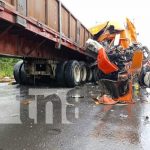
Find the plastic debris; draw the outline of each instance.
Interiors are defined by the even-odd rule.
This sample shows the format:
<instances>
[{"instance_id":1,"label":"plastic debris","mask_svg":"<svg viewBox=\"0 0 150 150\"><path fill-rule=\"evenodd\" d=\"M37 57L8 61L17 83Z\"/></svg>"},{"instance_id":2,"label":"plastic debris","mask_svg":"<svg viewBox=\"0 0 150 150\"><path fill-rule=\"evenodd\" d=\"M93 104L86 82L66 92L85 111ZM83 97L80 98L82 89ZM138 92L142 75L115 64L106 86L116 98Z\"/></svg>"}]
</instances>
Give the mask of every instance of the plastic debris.
<instances>
[{"instance_id":1,"label":"plastic debris","mask_svg":"<svg viewBox=\"0 0 150 150\"><path fill-rule=\"evenodd\" d=\"M103 95L103 96L99 98L100 97L95 98L91 98L95 101L96 104L102 104L109 105L113 105L119 102L117 101L115 101L110 97L106 95Z\"/></svg>"}]
</instances>

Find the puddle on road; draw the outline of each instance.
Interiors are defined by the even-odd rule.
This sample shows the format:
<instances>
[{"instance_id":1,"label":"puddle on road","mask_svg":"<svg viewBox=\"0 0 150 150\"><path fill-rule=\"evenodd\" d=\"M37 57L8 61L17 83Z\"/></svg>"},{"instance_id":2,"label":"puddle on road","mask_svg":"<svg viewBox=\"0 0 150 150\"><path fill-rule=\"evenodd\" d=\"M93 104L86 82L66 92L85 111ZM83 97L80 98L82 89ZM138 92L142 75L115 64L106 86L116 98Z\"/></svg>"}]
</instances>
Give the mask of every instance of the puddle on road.
<instances>
[{"instance_id":1,"label":"puddle on road","mask_svg":"<svg viewBox=\"0 0 150 150\"><path fill-rule=\"evenodd\" d=\"M95 119L97 119L97 125L93 128L95 129L91 130L90 136L99 140L106 141L110 139L119 143L120 142L127 142L134 145L138 145L143 147L145 149L149 149L148 146L150 141L147 139L150 139L150 111L150 95L145 89L141 89L137 99L136 94L135 104L125 104L119 106L118 104L113 106L111 104L110 106L100 105L101 110L98 114L97 112Z\"/></svg>"},{"instance_id":2,"label":"puddle on road","mask_svg":"<svg viewBox=\"0 0 150 150\"><path fill-rule=\"evenodd\" d=\"M98 85L95 86L88 84L87 85L79 87L77 87L71 90L67 93L67 96L71 98L82 98L80 99L85 98L97 97L99 94L100 96L100 94L102 90L101 86L96 86Z\"/></svg>"}]
</instances>

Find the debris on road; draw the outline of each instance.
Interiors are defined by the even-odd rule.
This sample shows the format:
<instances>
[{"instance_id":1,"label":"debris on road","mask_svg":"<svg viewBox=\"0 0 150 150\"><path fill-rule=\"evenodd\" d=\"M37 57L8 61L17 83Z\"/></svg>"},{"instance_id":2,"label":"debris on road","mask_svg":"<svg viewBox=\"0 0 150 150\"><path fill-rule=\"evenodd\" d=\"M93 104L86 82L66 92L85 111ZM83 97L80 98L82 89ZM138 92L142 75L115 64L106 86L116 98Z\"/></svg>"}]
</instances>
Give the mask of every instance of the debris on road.
<instances>
[{"instance_id":1,"label":"debris on road","mask_svg":"<svg viewBox=\"0 0 150 150\"><path fill-rule=\"evenodd\" d=\"M33 100L24 100L20 102L22 103L21 104L25 105L29 105L32 101Z\"/></svg>"},{"instance_id":2,"label":"debris on road","mask_svg":"<svg viewBox=\"0 0 150 150\"><path fill-rule=\"evenodd\" d=\"M120 117L123 118L127 118L128 116L129 115L120 114Z\"/></svg>"},{"instance_id":3,"label":"debris on road","mask_svg":"<svg viewBox=\"0 0 150 150\"><path fill-rule=\"evenodd\" d=\"M103 95L103 96L99 98L97 97L98 98L93 98L93 100L94 100L96 104L102 104L109 105L113 105L117 103L118 103L118 101L114 101L113 99L106 95Z\"/></svg>"}]
</instances>

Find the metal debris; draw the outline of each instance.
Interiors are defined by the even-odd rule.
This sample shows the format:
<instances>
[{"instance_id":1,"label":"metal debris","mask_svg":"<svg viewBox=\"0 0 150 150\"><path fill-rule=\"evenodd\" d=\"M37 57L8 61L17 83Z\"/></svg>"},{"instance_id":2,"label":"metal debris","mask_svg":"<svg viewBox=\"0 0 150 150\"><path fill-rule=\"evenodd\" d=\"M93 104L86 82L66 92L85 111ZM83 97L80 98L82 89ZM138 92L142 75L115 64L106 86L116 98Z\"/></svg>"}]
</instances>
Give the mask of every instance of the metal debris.
<instances>
[{"instance_id":1,"label":"metal debris","mask_svg":"<svg viewBox=\"0 0 150 150\"><path fill-rule=\"evenodd\" d=\"M120 117L123 118L127 118L128 116L129 115L120 114Z\"/></svg>"}]
</instances>

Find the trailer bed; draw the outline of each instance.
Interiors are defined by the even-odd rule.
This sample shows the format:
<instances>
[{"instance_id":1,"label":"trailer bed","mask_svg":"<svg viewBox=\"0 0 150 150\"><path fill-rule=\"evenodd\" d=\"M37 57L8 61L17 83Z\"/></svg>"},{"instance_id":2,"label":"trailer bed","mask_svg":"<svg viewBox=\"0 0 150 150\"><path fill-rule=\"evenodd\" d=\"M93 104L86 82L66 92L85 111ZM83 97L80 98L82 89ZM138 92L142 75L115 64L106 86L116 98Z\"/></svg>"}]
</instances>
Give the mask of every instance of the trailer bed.
<instances>
[{"instance_id":1,"label":"trailer bed","mask_svg":"<svg viewBox=\"0 0 150 150\"><path fill-rule=\"evenodd\" d=\"M11 57L34 58L49 59L53 60L57 59L58 60L67 60L71 59L80 60L87 60L87 58L94 60L97 57L92 52L86 51L85 47L85 43L87 39L93 37L90 33L61 3L60 1L54 0L1 0L0 3L0 55L11 56Z\"/></svg>"}]
</instances>

